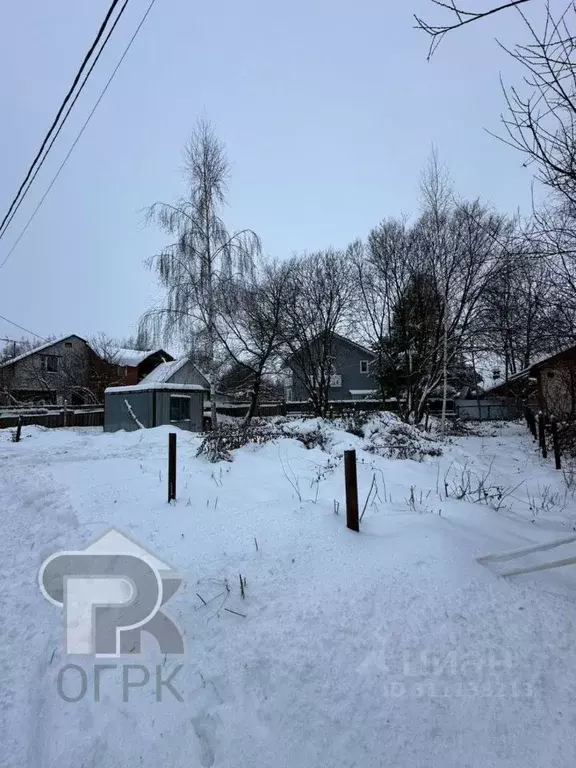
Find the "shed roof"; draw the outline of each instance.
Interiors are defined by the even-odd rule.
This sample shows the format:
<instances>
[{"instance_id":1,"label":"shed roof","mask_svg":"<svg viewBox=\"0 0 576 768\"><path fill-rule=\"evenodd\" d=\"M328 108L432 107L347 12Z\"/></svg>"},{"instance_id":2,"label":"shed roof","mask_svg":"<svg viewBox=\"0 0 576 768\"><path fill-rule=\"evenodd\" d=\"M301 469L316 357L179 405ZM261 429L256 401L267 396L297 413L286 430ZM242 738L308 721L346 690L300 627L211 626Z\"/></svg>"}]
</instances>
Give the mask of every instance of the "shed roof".
<instances>
[{"instance_id":1,"label":"shed roof","mask_svg":"<svg viewBox=\"0 0 576 768\"><path fill-rule=\"evenodd\" d=\"M530 368L526 368L512 375L507 380L499 380L489 387L485 388L482 393L484 395L504 395L511 387L525 379L529 378L531 370Z\"/></svg>"},{"instance_id":2,"label":"shed roof","mask_svg":"<svg viewBox=\"0 0 576 768\"><path fill-rule=\"evenodd\" d=\"M497 382L491 386L484 389L484 394L491 393L495 394L497 390L505 390L509 385L529 377L534 377L537 371L542 367L555 364L560 363L566 360L574 360L576 363L576 345L573 344L557 352L551 354L547 353L540 355L533 360L528 367L512 375L508 379Z\"/></svg>"},{"instance_id":3,"label":"shed roof","mask_svg":"<svg viewBox=\"0 0 576 768\"><path fill-rule=\"evenodd\" d=\"M139 382L141 385L159 382L167 383L171 377L183 367L188 361L188 357L184 357L170 362L163 362L155 368Z\"/></svg>"},{"instance_id":4,"label":"shed roof","mask_svg":"<svg viewBox=\"0 0 576 768\"><path fill-rule=\"evenodd\" d=\"M529 368L530 373L533 374L541 367L548 365L562 362L566 360L576 360L576 345L572 344L571 345L555 353L541 356L532 362Z\"/></svg>"},{"instance_id":5,"label":"shed roof","mask_svg":"<svg viewBox=\"0 0 576 768\"><path fill-rule=\"evenodd\" d=\"M184 391L201 391L206 392L208 390L200 385L194 384L181 384L158 382L153 381L146 384L142 380L139 384L130 386L116 386L105 388L105 394L124 394L157 390Z\"/></svg>"}]
</instances>

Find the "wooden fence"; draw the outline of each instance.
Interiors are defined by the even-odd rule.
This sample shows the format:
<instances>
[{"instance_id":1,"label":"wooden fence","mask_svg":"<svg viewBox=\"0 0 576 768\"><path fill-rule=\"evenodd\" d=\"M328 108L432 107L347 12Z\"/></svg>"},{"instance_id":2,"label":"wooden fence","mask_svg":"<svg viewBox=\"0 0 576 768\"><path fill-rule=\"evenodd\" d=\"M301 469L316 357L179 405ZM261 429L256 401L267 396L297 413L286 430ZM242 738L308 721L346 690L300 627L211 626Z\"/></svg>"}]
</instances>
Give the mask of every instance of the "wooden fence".
<instances>
[{"instance_id":1,"label":"wooden fence","mask_svg":"<svg viewBox=\"0 0 576 768\"><path fill-rule=\"evenodd\" d=\"M0 429L17 427L19 423L23 426L37 425L49 428L76 427L102 427L104 423L104 409L93 406L91 410L64 410L33 413L11 413L7 415L0 415Z\"/></svg>"},{"instance_id":2,"label":"wooden fence","mask_svg":"<svg viewBox=\"0 0 576 768\"><path fill-rule=\"evenodd\" d=\"M92 411L101 409L104 407L103 403L79 404L69 404L65 406L62 404L40 404L32 403L14 405L10 404L0 405L0 417L5 414L15 412L25 414L23 413L45 414L43 413L57 412L65 410L69 412L86 411Z\"/></svg>"}]
</instances>

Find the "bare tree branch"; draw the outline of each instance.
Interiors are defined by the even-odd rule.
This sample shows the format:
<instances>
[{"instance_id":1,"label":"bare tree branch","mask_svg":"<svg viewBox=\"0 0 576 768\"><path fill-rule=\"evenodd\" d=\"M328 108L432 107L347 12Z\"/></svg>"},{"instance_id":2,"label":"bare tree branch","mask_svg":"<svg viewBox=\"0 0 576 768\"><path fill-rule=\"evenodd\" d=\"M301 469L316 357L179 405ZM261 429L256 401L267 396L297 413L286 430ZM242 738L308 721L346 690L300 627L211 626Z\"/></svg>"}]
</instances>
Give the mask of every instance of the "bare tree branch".
<instances>
[{"instance_id":1,"label":"bare tree branch","mask_svg":"<svg viewBox=\"0 0 576 768\"><path fill-rule=\"evenodd\" d=\"M451 23L443 24L431 24L418 15L413 15L416 22L416 28L420 29L426 33L431 37L431 42L428 57L429 60L444 37L447 33L456 29L488 17L505 10L518 7L530 1L531 0L513 0L485 11L467 11L456 5L456 0L451 0L451 2L443 2L440 0L430 0L435 5L451 12L456 20Z\"/></svg>"}]
</instances>

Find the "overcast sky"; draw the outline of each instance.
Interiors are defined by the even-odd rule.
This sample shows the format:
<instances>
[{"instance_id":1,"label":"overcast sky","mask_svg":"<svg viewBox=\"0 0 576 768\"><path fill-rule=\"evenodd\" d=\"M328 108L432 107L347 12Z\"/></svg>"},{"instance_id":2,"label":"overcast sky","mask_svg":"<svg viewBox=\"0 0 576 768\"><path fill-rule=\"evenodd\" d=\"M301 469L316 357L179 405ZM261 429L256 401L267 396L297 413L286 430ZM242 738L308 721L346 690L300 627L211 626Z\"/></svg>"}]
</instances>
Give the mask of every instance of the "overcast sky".
<instances>
[{"instance_id":1,"label":"overcast sky","mask_svg":"<svg viewBox=\"0 0 576 768\"><path fill-rule=\"evenodd\" d=\"M518 71L493 40L497 34L506 44L526 36L516 12L507 12L448 36L430 63L426 59L428 39L413 27L412 13L434 14L428 0L292 0L280 4L266 0L158 0L128 56L44 206L0 274L0 313L41 335L75 333L86 336L102 331L118 337L134 332L139 317L159 295L144 262L165 240L162 234L142 224L142 209L157 200L171 201L181 193L182 148L198 116L207 116L227 146L233 173L226 219L230 228L249 227L260 233L265 251L282 259L297 251L343 246L366 233L384 217L417 212L419 177L433 143L450 172L461 197L481 197L502 211L530 210L531 170L523 167L521 156L486 133L486 129L498 131L503 102L498 77L518 82ZM0 211L3 217L109 5L109 0L33 0L5 5L0 33ZM131 0L117 31L46 165L0 246L1 262L54 174L148 4L148 0ZM19 339L22 332L0 320L0 334Z\"/></svg>"}]
</instances>

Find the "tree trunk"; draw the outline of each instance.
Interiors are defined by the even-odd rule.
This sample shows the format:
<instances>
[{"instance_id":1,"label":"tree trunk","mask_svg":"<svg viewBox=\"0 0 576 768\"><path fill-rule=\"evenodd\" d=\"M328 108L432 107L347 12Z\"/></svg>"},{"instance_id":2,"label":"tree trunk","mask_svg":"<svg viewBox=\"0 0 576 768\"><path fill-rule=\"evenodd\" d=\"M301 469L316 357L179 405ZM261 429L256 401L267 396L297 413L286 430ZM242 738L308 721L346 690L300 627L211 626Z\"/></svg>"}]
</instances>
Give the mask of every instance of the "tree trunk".
<instances>
[{"instance_id":1,"label":"tree trunk","mask_svg":"<svg viewBox=\"0 0 576 768\"><path fill-rule=\"evenodd\" d=\"M212 430L217 430L217 418L216 395L216 390L215 385L213 382L213 377L211 377L210 386L210 392L211 414L211 422Z\"/></svg>"},{"instance_id":2,"label":"tree trunk","mask_svg":"<svg viewBox=\"0 0 576 768\"><path fill-rule=\"evenodd\" d=\"M441 428L442 433L445 434L446 420L447 399L448 377L447 373L448 339L448 315L447 296L445 291L444 327L443 352L443 370L442 374L443 378L443 396L442 405Z\"/></svg>"},{"instance_id":3,"label":"tree trunk","mask_svg":"<svg viewBox=\"0 0 576 768\"><path fill-rule=\"evenodd\" d=\"M255 378L251 394L250 401L249 409L244 422L244 426L247 427L250 425L251 421L254 416L256 412L258 401L259 393L261 385L261 371Z\"/></svg>"}]
</instances>

